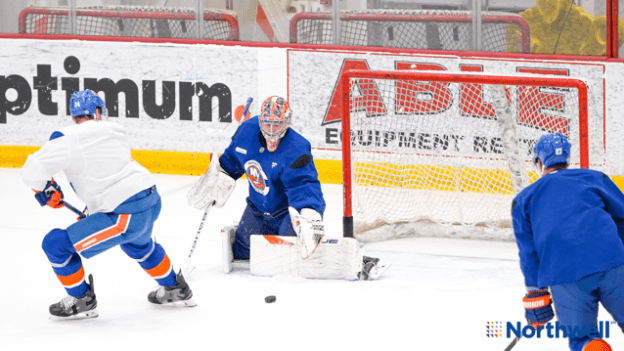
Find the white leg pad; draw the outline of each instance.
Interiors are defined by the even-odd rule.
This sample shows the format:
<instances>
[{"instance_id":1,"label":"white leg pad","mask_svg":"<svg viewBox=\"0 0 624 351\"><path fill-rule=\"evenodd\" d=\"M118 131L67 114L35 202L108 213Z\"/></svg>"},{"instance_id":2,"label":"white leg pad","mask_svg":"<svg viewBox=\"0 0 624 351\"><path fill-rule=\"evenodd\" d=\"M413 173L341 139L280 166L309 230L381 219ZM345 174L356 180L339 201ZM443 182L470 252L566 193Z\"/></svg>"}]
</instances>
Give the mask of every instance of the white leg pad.
<instances>
[{"instance_id":1,"label":"white leg pad","mask_svg":"<svg viewBox=\"0 0 624 351\"><path fill-rule=\"evenodd\" d=\"M362 256L359 251L359 243L354 238L324 239L315 254L307 260L301 259L301 251L297 237L266 235L251 235L250 274L258 276L269 276L286 275L320 279L335 279L358 280L358 274L362 269Z\"/></svg>"},{"instance_id":2,"label":"white leg pad","mask_svg":"<svg viewBox=\"0 0 624 351\"><path fill-rule=\"evenodd\" d=\"M233 251L232 246L235 240L236 226L228 226L221 229L222 251L222 265L224 274L229 274L232 270L233 255Z\"/></svg>"}]
</instances>

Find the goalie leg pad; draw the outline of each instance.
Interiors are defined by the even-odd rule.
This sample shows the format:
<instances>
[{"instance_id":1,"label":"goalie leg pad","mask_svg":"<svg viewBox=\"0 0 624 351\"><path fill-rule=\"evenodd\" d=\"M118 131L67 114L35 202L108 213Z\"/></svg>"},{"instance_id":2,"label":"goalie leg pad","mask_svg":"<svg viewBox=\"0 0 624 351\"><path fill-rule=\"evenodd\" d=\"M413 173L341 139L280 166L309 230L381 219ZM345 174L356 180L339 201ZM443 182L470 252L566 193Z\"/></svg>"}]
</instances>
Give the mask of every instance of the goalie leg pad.
<instances>
[{"instance_id":1,"label":"goalie leg pad","mask_svg":"<svg viewBox=\"0 0 624 351\"><path fill-rule=\"evenodd\" d=\"M232 270L233 255L233 251L232 247L235 240L236 226L228 226L221 229L222 251L222 266L224 274L229 274Z\"/></svg>"},{"instance_id":2,"label":"goalie leg pad","mask_svg":"<svg viewBox=\"0 0 624 351\"><path fill-rule=\"evenodd\" d=\"M250 271L252 275L272 277L278 275L287 275L320 279L335 279L358 280L358 274L362 269L363 258L359 251L359 243L354 238L327 239L322 241L315 255L305 261L301 256L301 248L297 237L265 235L252 235L251 240L251 250Z\"/></svg>"}]
</instances>

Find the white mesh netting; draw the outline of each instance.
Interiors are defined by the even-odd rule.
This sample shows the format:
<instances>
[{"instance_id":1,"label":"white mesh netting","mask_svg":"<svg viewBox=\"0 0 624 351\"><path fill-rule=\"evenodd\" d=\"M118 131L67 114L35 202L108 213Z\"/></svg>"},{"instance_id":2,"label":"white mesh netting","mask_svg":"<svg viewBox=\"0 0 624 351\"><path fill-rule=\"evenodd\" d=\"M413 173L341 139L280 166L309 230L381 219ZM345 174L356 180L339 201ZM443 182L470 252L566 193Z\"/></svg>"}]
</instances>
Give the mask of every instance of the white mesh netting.
<instances>
[{"instance_id":1,"label":"white mesh netting","mask_svg":"<svg viewBox=\"0 0 624 351\"><path fill-rule=\"evenodd\" d=\"M380 78L355 77L349 80L350 94L350 127L343 126L351 140L351 158L352 212L356 237L366 240L378 240L405 235L472 237L508 239L510 234L499 230L511 228L510 207L516 192L537 178L532 163L532 148L541 135L556 131L567 135L572 145L571 167L581 167L581 143L579 121L587 110L589 143L586 149L590 168L604 170L606 159L602 116L589 104L579 99L579 89L559 84L566 78L552 77L548 86L519 85L521 77L505 76L500 85L478 84L480 74L460 75L474 78L474 83L457 83L452 80L459 75L439 73L435 81L420 77ZM461 234L467 230L483 229L482 234ZM374 229L386 224L394 224L392 228ZM435 231L430 225L441 227ZM512 172L517 174L513 183Z\"/></svg>"}]
</instances>

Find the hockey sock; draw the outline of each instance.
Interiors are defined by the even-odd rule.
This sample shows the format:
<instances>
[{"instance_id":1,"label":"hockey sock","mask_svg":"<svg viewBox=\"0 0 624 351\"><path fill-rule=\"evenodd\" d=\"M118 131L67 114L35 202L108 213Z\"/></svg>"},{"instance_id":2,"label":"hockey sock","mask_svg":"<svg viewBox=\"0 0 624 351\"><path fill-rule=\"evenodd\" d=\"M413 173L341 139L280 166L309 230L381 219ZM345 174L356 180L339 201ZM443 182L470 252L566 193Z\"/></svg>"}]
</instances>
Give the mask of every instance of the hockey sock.
<instances>
[{"instance_id":1,"label":"hockey sock","mask_svg":"<svg viewBox=\"0 0 624 351\"><path fill-rule=\"evenodd\" d=\"M140 265L150 276L156 280L159 285L164 286L174 286L177 284L176 275L171 262L166 254L164 249L161 245L151 240L148 244L143 247L138 247L129 245L123 248L126 253L131 257L136 258ZM139 253L143 253L143 256L138 255L134 255Z\"/></svg>"},{"instance_id":2,"label":"hockey sock","mask_svg":"<svg viewBox=\"0 0 624 351\"><path fill-rule=\"evenodd\" d=\"M83 297L88 291L88 286L84 278L85 276L80 256L75 252L66 262L60 264L52 263L53 269L61 283L62 283L68 294L74 297Z\"/></svg>"},{"instance_id":3,"label":"hockey sock","mask_svg":"<svg viewBox=\"0 0 624 351\"><path fill-rule=\"evenodd\" d=\"M42 248L53 268L53 270L64 287L70 296L79 297L84 296L88 290L88 286L85 281L84 276L84 272L80 256L76 251L70 240L66 230L58 229L52 229L44 238L42 244Z\"/></svg>"}]
</instances>

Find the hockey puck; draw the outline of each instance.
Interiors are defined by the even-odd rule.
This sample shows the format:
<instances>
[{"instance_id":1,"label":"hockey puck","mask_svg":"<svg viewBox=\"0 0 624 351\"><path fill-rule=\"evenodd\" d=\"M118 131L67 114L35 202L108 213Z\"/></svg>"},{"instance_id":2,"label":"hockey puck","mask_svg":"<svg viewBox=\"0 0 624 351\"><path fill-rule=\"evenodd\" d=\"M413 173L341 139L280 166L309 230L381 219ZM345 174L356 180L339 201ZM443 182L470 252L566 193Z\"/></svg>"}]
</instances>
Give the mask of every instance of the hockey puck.
<instances>
[{"instance_id":1,"label":"hockey puck","mask_svg":"<svg viewBox=\"0 0 624 351\"><path fill-rule=\"evenodd\" d=\"M276 296L272 295L268 296L265 297L265 302L268 303L274 303L276 300Z\"/></svg>"}]
</instances>

